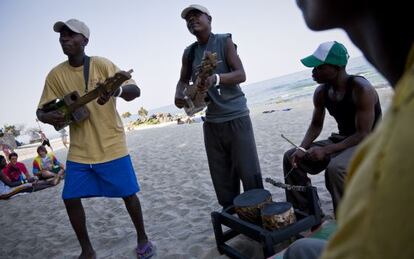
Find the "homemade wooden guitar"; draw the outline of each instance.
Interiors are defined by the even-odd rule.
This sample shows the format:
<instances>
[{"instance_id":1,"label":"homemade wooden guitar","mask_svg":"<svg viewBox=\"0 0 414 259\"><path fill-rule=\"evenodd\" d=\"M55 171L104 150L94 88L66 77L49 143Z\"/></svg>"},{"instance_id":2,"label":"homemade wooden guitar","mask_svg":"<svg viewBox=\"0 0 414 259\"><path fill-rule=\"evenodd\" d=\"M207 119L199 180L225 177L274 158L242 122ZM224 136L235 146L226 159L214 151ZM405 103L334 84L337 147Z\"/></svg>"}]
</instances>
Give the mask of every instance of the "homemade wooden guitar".
<instances>
[{"instance_id":1,"label":"homemade wooden guitar","mask_svg":"<svg viewBox=\"0 0 414 259\"><path fill-rule=\"evenodd\" d=\"M71 124L80 122L86 119L90 116L90 112L86 106L86 104L92 101L102 95L102 94L114 92L116 90L122 85L122 83L131 78L131 74L133 71L132 69L128 71L121 71L117 72L114 76L107 78L103 83L99 83L97 87L91 91L82 96L80 96L78 92L74 91L64 96L63 99L56 99L44 105L41 110L45 112L48 112L57 110L63 113L65 117L65 122L61 124L53 125L56 130L58 131Z\"/></svg>"},{"instance_id":2,"label":"homemade wooden guitar","mask_svg":"<svg viewBox=\"0 0 414 259\"><path fill-rule=\"evenodd\" d=\"M216 68L218 63L217 58L217 53L206 52L196 74L196 81L193 85L189 85L185 88L184 93L184 98L189 106L183 108L188 116L191 116L200 111L204 109L207 105L209 101L206 101L207 93L200 93L197 87L199 84L204 83L207 78L213 74Z\"/></svg>"}]
</instances>

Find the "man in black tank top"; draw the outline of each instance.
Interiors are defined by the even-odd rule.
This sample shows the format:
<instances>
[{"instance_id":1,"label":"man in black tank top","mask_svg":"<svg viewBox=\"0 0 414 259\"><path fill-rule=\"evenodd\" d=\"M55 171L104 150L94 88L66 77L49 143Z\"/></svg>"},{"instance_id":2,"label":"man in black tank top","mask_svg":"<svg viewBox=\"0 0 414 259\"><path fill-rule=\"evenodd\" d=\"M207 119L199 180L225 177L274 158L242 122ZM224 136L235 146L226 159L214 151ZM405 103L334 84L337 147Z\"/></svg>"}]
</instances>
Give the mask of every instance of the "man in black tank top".
<instances>
[{"instance_id":1,"label":"man in black tank top","mask_svg":"<svg viewBox=\"0 0 414 259\"><path fill-rule=\"evenodd\" d=\"M316 89L313 97L314 109L311 123L299 147L287 151L284 156L283 166L286 183L296 185L310 185L311 181L306 174L318 174L325 169L325 184L332 197L333 205L335 213L343 193L347 166L356 147L373 129L376 123L381 118L381 109L377 92L371 84L363 77L346 74L345 68L348 58L347 49L340 43L334 41L322 43L312 55L300 61L307 67L313 67L312 75L314 80L320 84ZM328 139L314 142L322 130L326 109L334 117L338 125L339 134L333 133ZM292 191L287 191L287 199L295 207L307 212L309 211L307 200L303 193Z\"/></svg>"}]
</instances>

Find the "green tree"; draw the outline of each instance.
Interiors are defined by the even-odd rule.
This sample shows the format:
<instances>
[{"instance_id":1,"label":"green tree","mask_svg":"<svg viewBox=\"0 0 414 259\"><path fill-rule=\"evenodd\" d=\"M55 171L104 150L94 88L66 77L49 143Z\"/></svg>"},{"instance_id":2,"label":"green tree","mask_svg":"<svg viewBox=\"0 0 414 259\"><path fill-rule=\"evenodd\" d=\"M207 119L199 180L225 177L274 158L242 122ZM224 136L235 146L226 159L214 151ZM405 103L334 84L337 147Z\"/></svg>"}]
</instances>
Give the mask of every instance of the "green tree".
<instances>
[{"instance_id":1,"label":"green tree","mask_svg":"<svg viewBox=\"0 0 414 259\"><path fill-rule=\"evenodd\" d=\"M121 115L123 118L129 118L132 114L128 111L124 113Z\"/></svg>"},{"instance_id":2,"label":"green tree","mask_svg":"<svg viewBox=\"0 0 414 259\"><path fill-rule=\"evenodd\" d=\"M6 125L8 124L4 125L4 133L9 133L13 135L15 137L19 136L20 135L22 130L24 129L24 125Z\"/></svg>"}]
</instances>

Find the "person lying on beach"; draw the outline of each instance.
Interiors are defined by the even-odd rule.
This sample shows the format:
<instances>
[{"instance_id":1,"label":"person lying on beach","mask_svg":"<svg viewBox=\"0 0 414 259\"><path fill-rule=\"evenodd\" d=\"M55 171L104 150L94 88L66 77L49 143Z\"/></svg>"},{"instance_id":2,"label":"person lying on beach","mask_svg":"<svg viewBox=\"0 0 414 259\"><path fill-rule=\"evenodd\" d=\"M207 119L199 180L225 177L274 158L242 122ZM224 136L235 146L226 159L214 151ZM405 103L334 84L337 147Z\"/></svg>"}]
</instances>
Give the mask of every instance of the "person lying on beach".
<instances>
[{"instance_id":1,"label":"person lying on beach","mask_svg":"<svg viewBox=\"0 0 414 259\"><path fill-rule=\"evenodd\" d=\"M414 32L412 28L412 9L410 1L397 0L393 1L345 0L340 1L322 0L297 0L308 27L314 30L323 30L335 28L342 28L364 55L389 82L395 91L392 102L386 114L375 130L361 143L350 164L346 184L345 193L337 213L337 230L327 242L317 239L302 239L294 242L285 255L285 258L361 259L370 258L414 258L414 248L412 244L414 233L413 215L414 211L414 158L414 137L413 133L414 115Z\"/></svg>"},{"instance_id":2,"label":"person lying on beach","mask_svg":"<svg viewBox=\"0 0 414 259\"><path fill-rule=\"evenodd\" d=\"M9 161L10 161L7 165L3 170L3 173L12 181L27 181L31 179L32 177L29 173L26 167L23 163L17 161L18 159L18 154L14 152L12 152L9 156Z\"/></svg>"},{"instance_id":3,"label":"person lying on beach","mask_svg":"<svg viewBox=\"0 0 414 259\"><path fill-rule=\"evenodd\" d=\"M31 178L27 181L12 181L3 173L3 169L8 165L4 156L0 155L0 199L7 199L19 193L26 192L30 192L46 188L52 185L48 182L44 181L37 181L36 178Z\"/></svg>"},{"instance_id":4,"label":"person lying on beach","mask_svg":"<svg viewBox=\"0 0 414 259\"><path fill-rule=\"evenodd\" d=\"M87 104L90 115L85 121L70 125L71 141L67 159L64 186L62 195L70 221L78 239L82 250L79 258L96 258L96 253L91 244L86 227L86 218L81 198L96 197L115 197L122 198L137 232L137 245L135 250L138 258L148 258L155 254L155 246L149 241L145 230L140 201L136 194L140 190L136 176L126 144L126 137L121 119L116 109L117 99L121 98L129 102L140 96L140 90L134 81L131 79L124 82L122 86L113 92L101 93L98 99ZM37 116L40 121L53 125L59 124L65 121L64 115L58 111L42 111L43 105L51 101L76 91L82 96L90 89L95 88L97 83L115 75L120 69L106 58L94 56L89 58L85 53L85 48L89 41L90 31L86 24L76 19L71 19L65 22L59 21L54 24L53 30L60 34L59 39L63 52L67 56L67 60L53 68L47 76L42 95L38 105ZM84 78L84 74L89 75L89 80Z\"/></svg>"},{"instance_id":5,"label":"person lying on beach","mask_svg":"<svg viewBox=\"0 0 414 259\"><path fill-rule=\"evenodd\" d=\"M263 188L262 178L253 131L245 96L241 89L239 84L245 81L246 77L244 69L236 50L236 46L232 40L231 34L212 34L211 29L212 18L207 8L199 5L191 5L182 11L181 16L185 20L189 32L195 36L197 41L184 50L180 78L176 88L175 104L179 109L187 105L183 93L190 81L198 83L197 70L206 52L216 53L218 62L213 75L209 76L204 82L200 82L197 86L199 91L207 94L210 101L207 107L205 119L203 126L204 140L210 172L219 204L225 208L231 206L235 197L240 194L240 181L242 182L244 191L256 188Z\"/></svg>"},{"instance_id":6,"label":"person lying on beach","mask_svg":"<svg viewBox=\"0 0 414 259\"><path fill-rule=\"evenodd\" d=\"M40 180L54 178L53 183L54 185L58 184L60 180L64 178L64 165L57 160L56 156L52 153L48 153L45 147L42 145L37 148L38 156L34 158L33 165L33 175L38 177Z\"/></svg>"},{"instance_id":7,"label":"person lying on beach","mask_svg":"<svg viewBox=\"0 0 414 259\"><path fill-rule=\"evenodd\" d=\"M378 95L375 89L364 77L351 75L346 72L346 66L348 59L348 54L345 46L335 41L321 43L316 51L311 55L300 61L307 67L313 67L312 76L315 81L320 84L315 90L313 98L314 108L311 122L305 135L299 147L290 149L284 154L283 167L286 184L306 186L312 184L307 174L318 174L325 169L325 184L332 197L334 211L336 212L339 203L343 195L344 181L347 171L347 166L356 147L372 130L381 117L381 108ZM322 131L326 110L336 119L339 134L333 133L328 139L314 142ZM305 193L294 191L286 191L287 201L291 202L294 207L308 213L309 207Z\"/></svg>"}]
</instances>

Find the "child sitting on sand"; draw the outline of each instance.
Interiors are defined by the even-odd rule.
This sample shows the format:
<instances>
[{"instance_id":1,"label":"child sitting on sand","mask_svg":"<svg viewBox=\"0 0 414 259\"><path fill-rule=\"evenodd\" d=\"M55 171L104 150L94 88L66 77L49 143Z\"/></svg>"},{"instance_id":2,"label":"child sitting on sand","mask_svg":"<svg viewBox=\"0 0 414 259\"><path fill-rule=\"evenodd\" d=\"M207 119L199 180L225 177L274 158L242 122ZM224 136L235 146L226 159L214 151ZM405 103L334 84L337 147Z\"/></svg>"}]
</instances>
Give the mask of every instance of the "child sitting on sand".
<instances>
[{"instance_id":1,"label":"child sitting on sand","mask_svg":"<svg viewBox=\"0 0 414 259\"><path fill-rule=\"evenodd\" d=\"M58 161L55 155L47 152L45 146L41 145L37 149L38 156L34 158L33 165L33 174L40 179L47 179L54 178L52 183L55 185L59 183L62 178L63 180L64 174L64 165Z\"/></svg>"}]
</instances>

